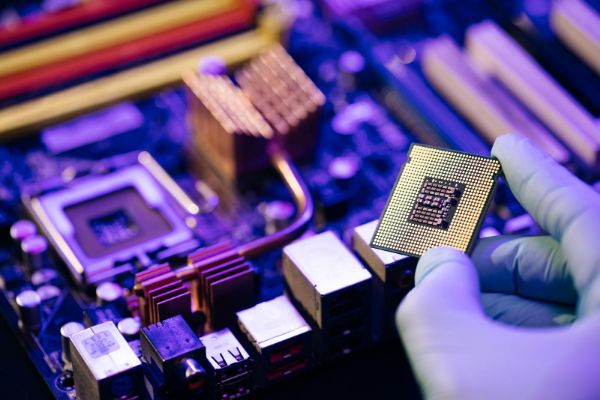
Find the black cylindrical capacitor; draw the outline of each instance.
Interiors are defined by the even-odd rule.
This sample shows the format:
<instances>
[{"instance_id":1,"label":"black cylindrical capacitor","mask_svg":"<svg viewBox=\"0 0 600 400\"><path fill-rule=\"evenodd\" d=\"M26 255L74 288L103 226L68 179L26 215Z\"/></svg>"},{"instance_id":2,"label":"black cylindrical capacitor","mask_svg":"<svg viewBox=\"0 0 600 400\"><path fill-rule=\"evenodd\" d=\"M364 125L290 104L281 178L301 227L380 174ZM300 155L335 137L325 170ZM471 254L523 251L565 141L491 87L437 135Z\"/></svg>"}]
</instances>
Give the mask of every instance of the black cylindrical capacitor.
<instances>
[{"instance_id":1,"label":"black cylindrical capacitor","mask_svg":"<svg viewBox=\"0 0 600 400\"><path fill-rule=\"evenodd\" d=\"M10 229L10 235L12 239L20 243L20 242L29 237L36 235L37 229L35 225L32 221L26 220L21 220L14 222Z\"/></svg>"},{"instance_id":2,"label":"black cylindrical capacitor","mask_svg":"<svg viewBox=\"0 0 600 400\"><path fill-rule=\"evenodd\" d=\"M37 234L37 227L32 221L28 220L19 220L11 225L10 232L11 239L13 240L13 247L15 255L17 256L19 260L23 261L23 256L21 248L21 245L24 240Z\"/></svg>"},{"instance_id":3,"label":"black cylindrical capacitor","mask_svg":"<svg viewBox=\"0 0 600 400\"><path fill-rule=\"evenodd\" d=\"M32 273L31 278L31 282L35 287L49 284L53 284L57 285L60 282L58 273L56 270L49 268L42 268Z\"/></svg>"},{"instance_id":4,"label":"black cylindrical capacitor","mask_svg":"<svg viewBox=\"0 0 600 400\"><path fill-rule=\"evenodd\" d=\"M339 60L339 69L340 73L339 75L340 85L344 90L349 92L355 90L358 83L357 78L360 73L364 71L366 62L363 56L358 52L350 49L342 54Z\"/></svg>"},{"instance_id":5,"label":"black cylindrical capacitor","mask_svg":"<svg viewBox=\"0 0 600 400\"><path fill-rule=\"evenodd\" d=\"M42 324L41 309L41 298L34 290L24 290L16 296L16 301L19 317L19 325L21 329L27 332L37 332L40 328Z\"/></svg>"},{"instance_id":6,"label":"black cylindrical capacitor","mask_svg":"<svg viewBox=\"0 0 600 400\"><path fill-rule=\"evenodd\" d=\"M51 284L47 284L39 287L36 290L42 301L47 301L58 297L61 293L61 289Z\"/></svg>"},{"instance_id":7,"label":"black cylindrical capacitor","mask_svg":"<svg viewBox=\"0 0 600 400\"><path fill-rule=\"evenodd\" d=\"M43 236L35 235L27 238L21 242L21 252L22 250L24 264L30 275L37 270L44 268L47 264L47 258L48 242Z\"/></svg>"},{"instance_id":8,"label":"black cylindrical capacitor","mask_svg":"<svg viewBox=\"0 0 600 400\"><path fill-rule=\"evenodd\" d=\"M117 327L118 329L128 342L139 337L139 335L141 328L141 324L138 320L131 317L127 317L118 322Z\"/></svg>"},{"instance_id":9,"label":"black cylindrical capacitor","mask_svg":"<svg viewBox=\"0 0 600 400\"><path fill-rule=\"evenodd\" d=\"M116 302L121 300L123 296L123 288L119 284L112 282L104 282L99 284L96 290L97 301L100 306Z\"/></svg>"},{"instance_id":10,"label":"black cylindrical capacitor","mask_svg":"<svg viewBox=\"0 0 600 400\"><path fill-rule=\"evenodd\" d=\"M73 321L63 324L60 329L61 339L62 352L61 353L62 359L66 366L71 366L70 336L85 329L85 328L82 324L78 322Z\"/></svg>"}]
</instances>

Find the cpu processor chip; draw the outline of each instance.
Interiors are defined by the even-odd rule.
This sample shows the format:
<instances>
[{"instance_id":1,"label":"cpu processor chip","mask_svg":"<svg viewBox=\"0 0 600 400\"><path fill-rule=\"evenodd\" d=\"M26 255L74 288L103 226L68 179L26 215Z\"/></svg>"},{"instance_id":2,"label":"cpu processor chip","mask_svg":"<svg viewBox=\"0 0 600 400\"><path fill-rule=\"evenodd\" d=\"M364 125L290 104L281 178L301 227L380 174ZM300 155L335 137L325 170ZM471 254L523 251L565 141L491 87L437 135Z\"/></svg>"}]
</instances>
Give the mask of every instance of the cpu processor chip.
<instances>
[{"instance_id":1,"label":"cpu processor chip","mask_svg":"<svg viewBox=\"0 0 600 400\"><path fill-rule=\"evenodd\" d=\"M402 170L393 190L371 243L372 247L411 256L419 257L430 248L438 246L450 246L467 253L471 250L494 192L501 169L499 161L491 158L417 144L413 144L409 152L408 159Z\"/></svg>"}]
</instances>

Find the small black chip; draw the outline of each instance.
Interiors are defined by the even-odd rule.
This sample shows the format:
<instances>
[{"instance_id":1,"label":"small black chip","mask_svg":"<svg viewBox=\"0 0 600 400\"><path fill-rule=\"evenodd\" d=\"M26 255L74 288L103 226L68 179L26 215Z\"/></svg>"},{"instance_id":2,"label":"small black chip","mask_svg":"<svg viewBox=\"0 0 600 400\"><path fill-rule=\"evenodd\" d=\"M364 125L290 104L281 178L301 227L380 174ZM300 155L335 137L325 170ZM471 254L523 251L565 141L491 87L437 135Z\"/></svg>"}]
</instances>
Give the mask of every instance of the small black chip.
<instances>
[{"instance_id":1,"label":"small black chip","mask_svg":"<svg viewBox=\"0 0 600 400\"><path fill-rule=\"evenodd\" d=\"M410 213L409 221L415 223L422 224L441 229L448 229L456 209L461 196L465 189L465 185L459 183L441 179L426 177L422 185L414 205Z\"/></svg>"}]
</instances>

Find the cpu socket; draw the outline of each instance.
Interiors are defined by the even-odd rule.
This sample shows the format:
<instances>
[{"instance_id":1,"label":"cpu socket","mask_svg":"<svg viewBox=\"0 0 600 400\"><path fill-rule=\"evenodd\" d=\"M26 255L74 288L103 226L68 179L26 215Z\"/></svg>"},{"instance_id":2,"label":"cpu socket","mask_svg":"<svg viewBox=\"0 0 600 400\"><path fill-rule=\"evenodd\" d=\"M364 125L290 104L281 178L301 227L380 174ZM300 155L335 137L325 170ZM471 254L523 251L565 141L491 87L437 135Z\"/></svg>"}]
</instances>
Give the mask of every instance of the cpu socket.
<instances>
[{"instance_id":1,"label":"cpu socket","mask_svg":"<svg viewBox=\"0 0 600 400\"><path fill-rule=\"evenodd\" d=\"M152 255L161 249L176 245L192 239L194 234L188 226L189 218L198 213L199 208L168 175L148 153L142 151L132 164L104 174L91 174L74 180L63 187L25 198L27 207L77 281L86 284L93 284L109 279L120 271L120 267L129 268L133 265L147 266L153 263Z\"/></svg>"}]
</instances>

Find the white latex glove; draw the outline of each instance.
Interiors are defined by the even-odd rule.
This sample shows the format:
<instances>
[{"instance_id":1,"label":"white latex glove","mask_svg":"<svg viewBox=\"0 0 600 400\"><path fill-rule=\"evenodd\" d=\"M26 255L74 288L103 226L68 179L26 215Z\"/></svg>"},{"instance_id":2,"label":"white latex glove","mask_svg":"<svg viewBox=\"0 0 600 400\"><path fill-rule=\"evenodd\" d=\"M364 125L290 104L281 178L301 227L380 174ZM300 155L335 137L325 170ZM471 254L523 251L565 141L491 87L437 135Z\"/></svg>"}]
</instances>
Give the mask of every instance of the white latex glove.
<instances>
[{"instance_id":1,"label":"white latex glove","mask_svg":"<svg viewBox=\"0 0 600 400\"><path fill-rule=\"evenodd\" d=\"M400 334L424 396L429 399L600 399L600 195L532 146L529 141L519 136L505 135L496 140L491 153L501 161L508 184L519 201L550 236L526 237L499 237L482 240L476 247L472 259L457 250L449 248L434 248L421 257L416 270L416 286L401 303L396 318Z\"/></svg>"}]
</instances>

